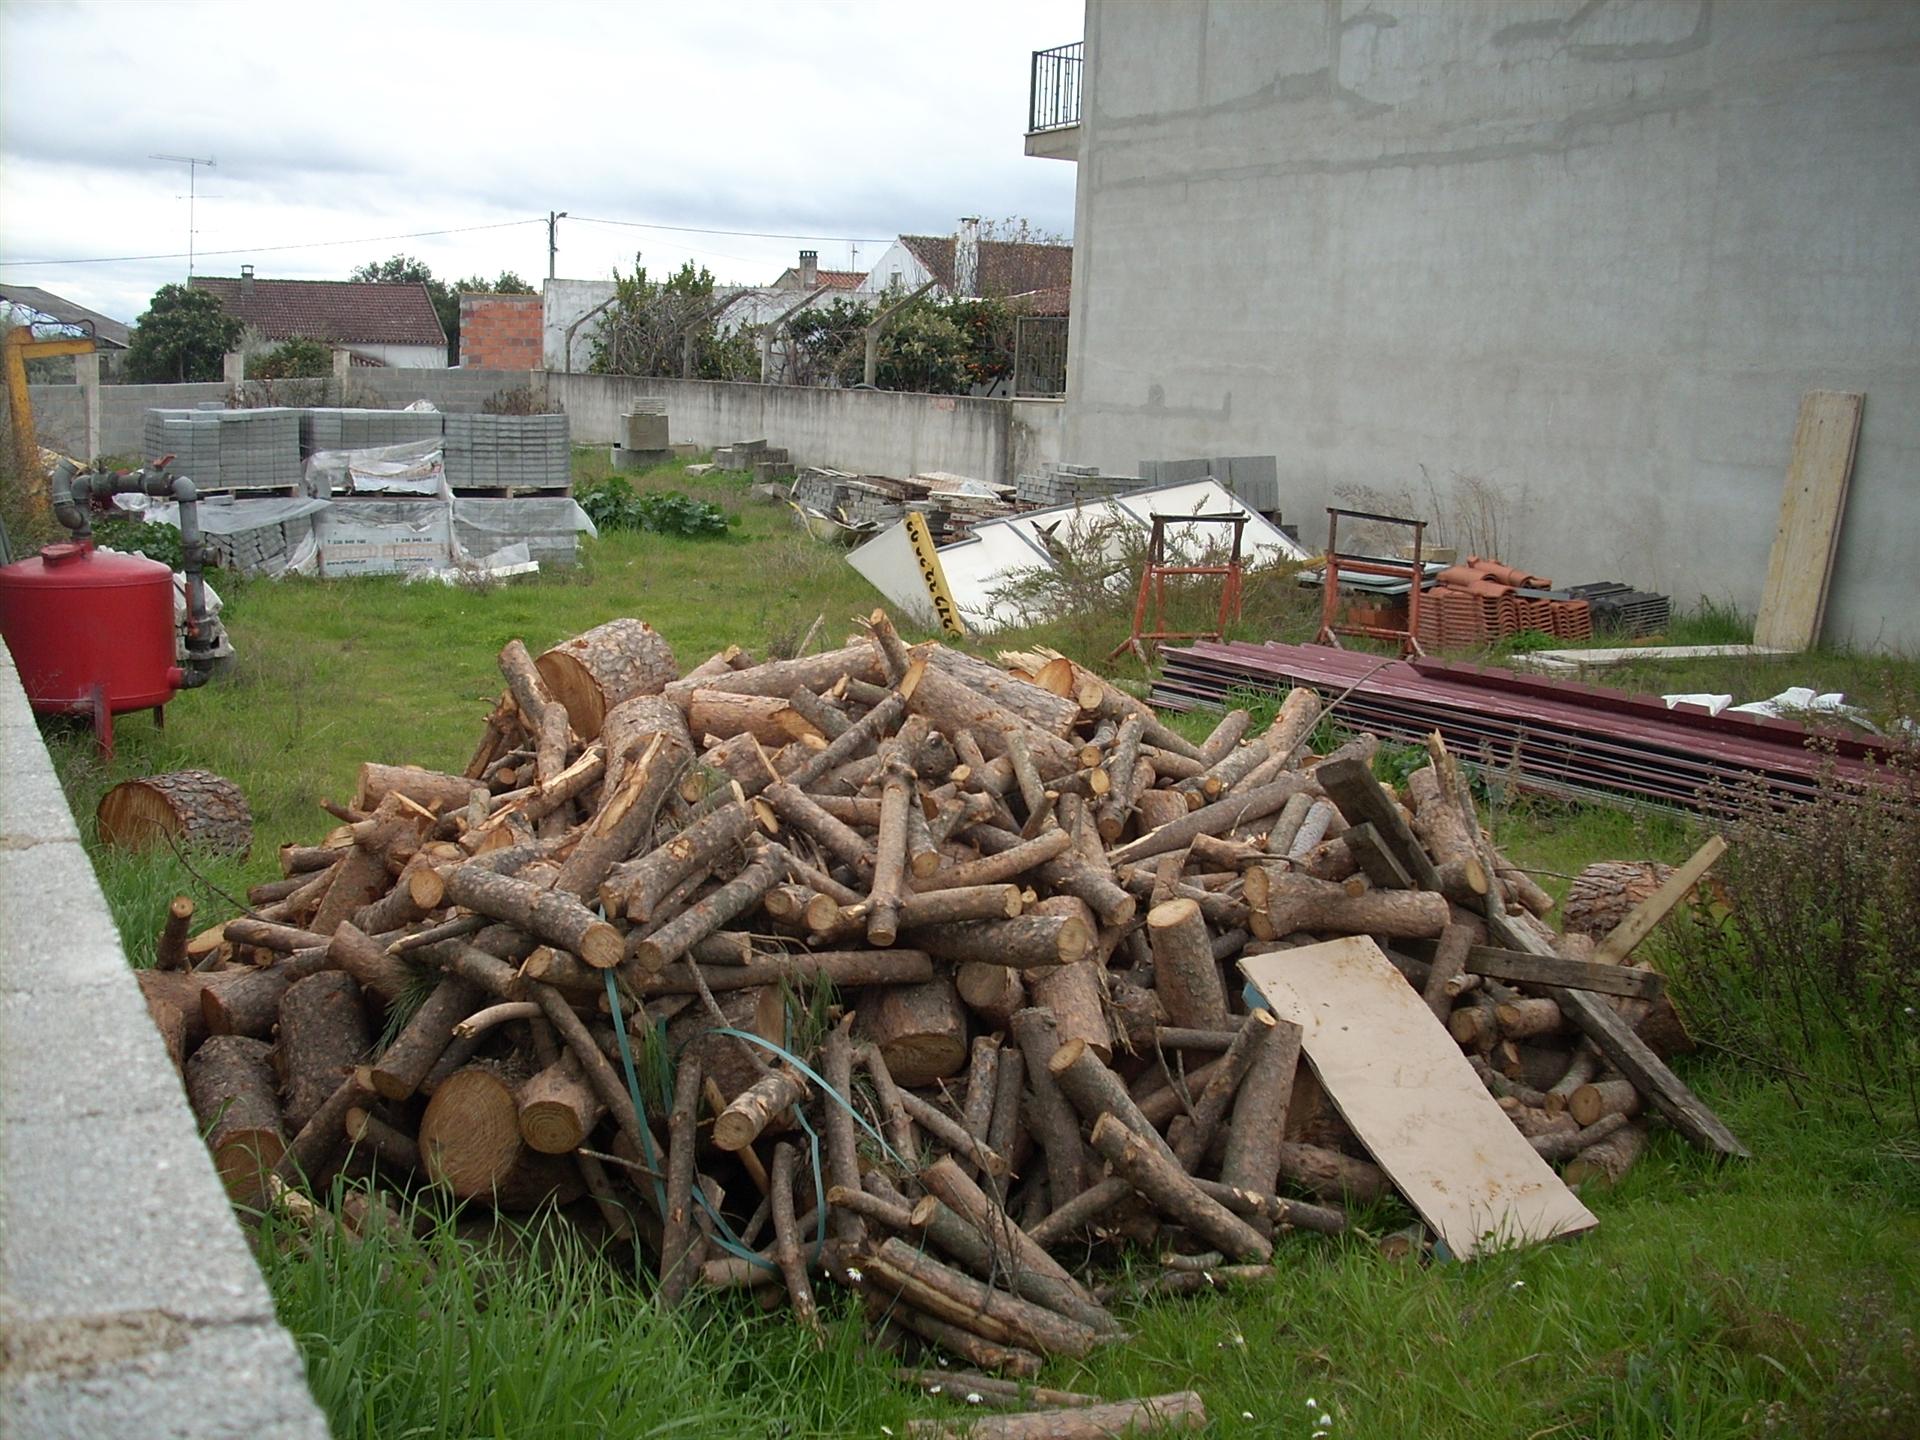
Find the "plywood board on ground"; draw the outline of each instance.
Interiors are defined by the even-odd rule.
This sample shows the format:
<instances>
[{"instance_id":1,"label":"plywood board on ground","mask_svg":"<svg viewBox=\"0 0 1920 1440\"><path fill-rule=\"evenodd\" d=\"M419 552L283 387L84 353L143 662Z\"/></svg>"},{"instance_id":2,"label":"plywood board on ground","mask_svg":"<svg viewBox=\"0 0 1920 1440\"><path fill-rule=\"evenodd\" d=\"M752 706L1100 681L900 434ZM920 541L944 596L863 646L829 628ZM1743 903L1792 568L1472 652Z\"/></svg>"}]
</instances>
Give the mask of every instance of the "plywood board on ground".
<instances>
[{"instance_id":1,"label":"plywood board on ground","mask_svg":"<svg viewBox=\"0 0 1920 1440\"><path fill-rule=\"evenodd\" d=\"M1539 1156L1489 1095L1446 1030L1371 939L1357 937L1240 959L1240 970L1277 1014L1301 1026L1303 1052L1323 1088L1365 1147L1450 1251L1463 1260L1485 1251L1585 1231L1598 1222Z\"/></svg>"},{"instance_id":2,"label":"plywood board on ground","mask_svg":"<svg viewBox=\"0 0 1920 1440\"><path fill-rule=\"evenodd\" d=\"M1805 396L1799 414L1776 533L1755 628L1754 643L1804 651L1819 640L1852 469L1864 397L1854 392L1811 391Z\"/></svg>"}]
</instances>

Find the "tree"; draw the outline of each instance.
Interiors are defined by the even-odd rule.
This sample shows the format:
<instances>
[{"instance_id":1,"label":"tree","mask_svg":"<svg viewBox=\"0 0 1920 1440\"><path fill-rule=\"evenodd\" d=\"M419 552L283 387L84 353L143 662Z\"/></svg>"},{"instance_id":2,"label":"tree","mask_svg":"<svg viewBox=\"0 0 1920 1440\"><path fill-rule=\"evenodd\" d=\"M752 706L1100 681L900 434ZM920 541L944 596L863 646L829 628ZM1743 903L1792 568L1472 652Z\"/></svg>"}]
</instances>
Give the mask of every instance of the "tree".
<instances>
[{"instance_id":1,"label":"tree","mask_svg":"<svg viewBox=\"0 0 1920 1440\"><path fill-rule=\"evenodd\" d=\"M463 293L523 294L536 294L536 290L516 273L510 270L503 270L492 282L477 274L457 282L452 288L456 295Z\"/></svg>"},{"instance_id":2,"label":"tree","mask_svg":"<svg viewBox=\"0 0 1920 1440\"><path fill-rule=\"evenodd\" d=\"M243 326L214 293L175 283L161 287L137 321L124 361L124 374L134 383L174 383L217 380L223 377L223 357L239 343Z\"/></svg>"},{"instance_id":3,"label":"tree","mask_svg":"<svg viewBox=\"0 0 1920 1440\"><path fill-rule=\"evenodd\" d=\"M627 277L614 270L615 295L594 338L590 369L596 373L667 377L683 374L684 348L691 330L694 377L706 379L737 380L758 377L758 352L749 335L720 333L715 322L712 272L688 262L663 281L653 281L637 257L634 272Z\"/></svg>"}]
</instances>

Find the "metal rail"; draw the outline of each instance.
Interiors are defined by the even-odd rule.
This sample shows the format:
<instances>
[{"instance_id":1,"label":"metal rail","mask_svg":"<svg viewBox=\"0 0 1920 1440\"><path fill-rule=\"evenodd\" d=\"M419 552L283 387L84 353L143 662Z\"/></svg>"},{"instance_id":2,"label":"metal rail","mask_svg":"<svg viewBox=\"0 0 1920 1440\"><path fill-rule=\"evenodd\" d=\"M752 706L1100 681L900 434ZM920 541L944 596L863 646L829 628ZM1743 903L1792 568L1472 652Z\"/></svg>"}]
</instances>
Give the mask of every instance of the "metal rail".
<instances>
[{"instance_id":1,"label":"metal rail","mask_svg":"<svg viewBox=\"0 0 1920 1440\"><path fill-rule=\"evenodd\" d=\"M1078 126L1081 118L1084 41L1032 53L1028 134Z\"/></svg>"}]
</instances>

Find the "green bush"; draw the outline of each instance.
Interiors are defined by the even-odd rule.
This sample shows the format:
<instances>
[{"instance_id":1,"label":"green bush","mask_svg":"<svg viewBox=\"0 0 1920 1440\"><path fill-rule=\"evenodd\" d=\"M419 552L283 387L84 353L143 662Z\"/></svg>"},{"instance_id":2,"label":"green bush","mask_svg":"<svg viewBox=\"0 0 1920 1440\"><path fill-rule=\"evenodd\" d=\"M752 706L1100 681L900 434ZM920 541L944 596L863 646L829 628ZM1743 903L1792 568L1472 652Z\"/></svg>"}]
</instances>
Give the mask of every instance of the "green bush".
<instances>
[{"instance_id":1,"label":"green bush","mask_svg":"<svg viewBox=\"0 0 1920 1440\"><path fill-rule=\"evenodd\" d=\"M1758 789L1733 797L1728 849L1715 871L1719 903L1698 907L1666 937L1678 1002L1701 1037L1777 1070L1797 1100L1819 1110L1861 1111L1889 1137L1920 1131L1920 953L1913 941L1920 928L1920 744L1909 738L1864 781L1827 775L1815 797L1781 812Z\"/></svg>"},{"instance_id":2,"label":"green bush","mask_svg":"<svg viewBox=\"0 0 1920 1440\"><path fill-rule=\"evenodd\" d=\"M320 341L304 338L293 338L249 361L247 367L248 379L275 380L331 377L333 365L332 348Z\"/></svg>"},{"instance_id":3,"label":"green bush","mask_svg":"<svg viewBox=\"0 0 1920 1440\"><path fill-rule=\"evenodd\" d=\"M729 528L728 516L715 505L696 500L678 491L637 493L626 479L615 476L583 490L578 501L598 528L648 531L661 534L698 538L725 535Z\"/></svg>"},{"instance_id":4,"label":"green bush","mask_svg":"<svg viewBox=\"0 0 1920 1440\"><path fill-rule=\"evenodd\" d=\"M94 520L92 527L96 545L127 553L140 554L159 561L178 571L182 565L181 535L178 529L169 525L115 517Z\"/></svg>"}]
</instances>

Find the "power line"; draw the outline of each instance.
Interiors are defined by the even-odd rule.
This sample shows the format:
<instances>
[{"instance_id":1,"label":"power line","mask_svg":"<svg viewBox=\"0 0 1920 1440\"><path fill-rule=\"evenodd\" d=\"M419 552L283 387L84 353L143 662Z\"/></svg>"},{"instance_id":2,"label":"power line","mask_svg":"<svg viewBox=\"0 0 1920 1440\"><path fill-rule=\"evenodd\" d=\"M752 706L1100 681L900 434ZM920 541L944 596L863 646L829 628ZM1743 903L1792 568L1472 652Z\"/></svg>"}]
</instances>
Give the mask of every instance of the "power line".
<instances>
[{"instance_id":1,"label":"power line","mask_svg":"<svg viewBox=\"0 0 1920 1440\"><path fill-rule=\"evenodd\" d=\"M893 237L794 234L793 233L695 227L572 216L577 222L691 234L833 242L857 242L868 241L881 244L891 243Z\"/></svg>"},{"instance_id":2,"label":"power line","mask_svg":"<svg viewBox=\"0 0 1920 1440\"><path fill-rule=\"evenodd\" d=\"M250 254L382 243L397 240L432 237L547 223L544 218L534 217L525 219L417 232L409 232L362 238L197 251L201 257ZM11 267L81 265L189 258L187 251L155 254L28 260L0 260L0 265Z\"/></svg>"}]
</instances>

